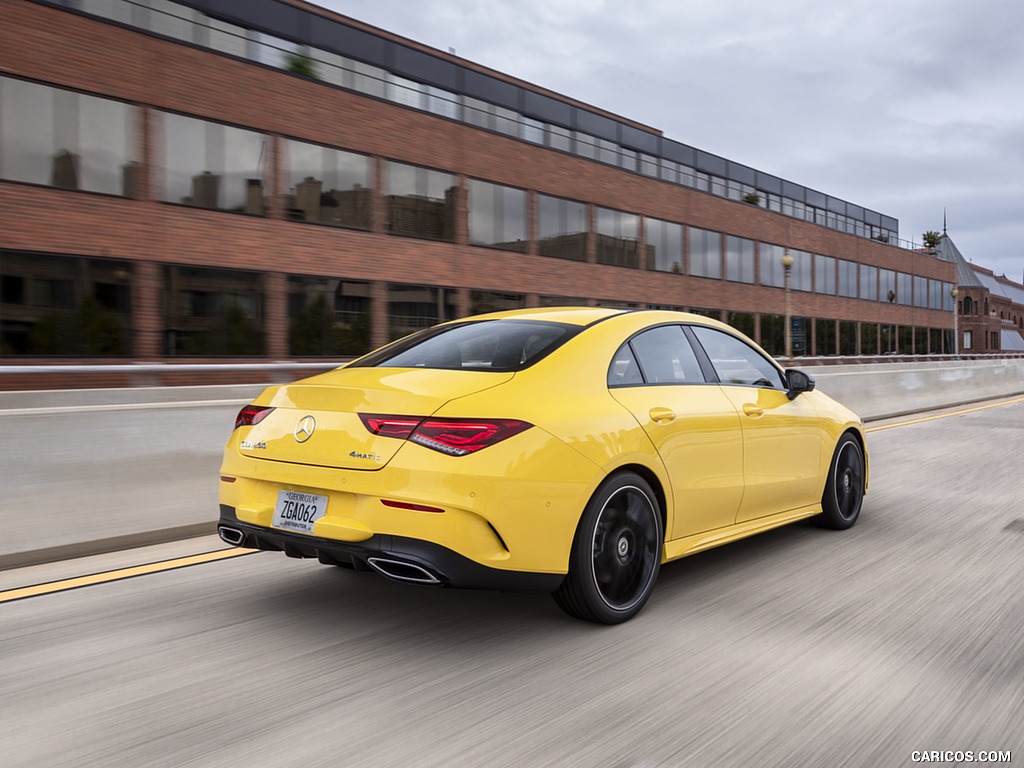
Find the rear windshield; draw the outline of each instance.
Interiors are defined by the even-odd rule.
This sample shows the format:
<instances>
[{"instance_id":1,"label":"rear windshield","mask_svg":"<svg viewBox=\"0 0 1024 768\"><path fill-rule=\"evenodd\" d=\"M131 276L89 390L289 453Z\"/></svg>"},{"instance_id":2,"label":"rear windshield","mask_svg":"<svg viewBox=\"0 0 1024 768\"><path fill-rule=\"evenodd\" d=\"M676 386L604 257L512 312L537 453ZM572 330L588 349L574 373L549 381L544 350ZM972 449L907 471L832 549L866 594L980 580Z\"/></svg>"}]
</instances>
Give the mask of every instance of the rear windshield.
<instances>
[{"instance_id":1,"label":"rear windshield","mask_svg":"<svg viewBox=\"0 0 1024 768\"><path fill-rule=\"evenodd\" d=\"M442 369L485 371L517 371L528 367L542 358L580 331L583 327L566 324L525 320L488 320L428 329L370 355L354 364L359 367L418 367Z\"/></svg>"}]
</instances>

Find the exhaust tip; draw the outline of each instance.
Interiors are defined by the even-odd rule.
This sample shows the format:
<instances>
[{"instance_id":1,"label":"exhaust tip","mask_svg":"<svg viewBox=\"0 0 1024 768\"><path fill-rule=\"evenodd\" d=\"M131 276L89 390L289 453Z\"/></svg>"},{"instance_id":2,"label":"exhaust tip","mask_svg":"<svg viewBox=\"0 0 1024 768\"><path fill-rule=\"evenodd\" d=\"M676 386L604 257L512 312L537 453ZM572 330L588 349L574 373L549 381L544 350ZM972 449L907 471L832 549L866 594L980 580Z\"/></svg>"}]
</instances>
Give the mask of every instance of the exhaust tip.
<instances>
[{"instance_id":1,"label":"exhaust tip","mask_svg":"<svg viewBox=\"0 0 1024 768\"><path fill-rule=\"evenodd\" d=\"M366 560L372 568L384 576L395 581L428 585L442 585L441 580L421 566L406 562L377 557L371 557Z\"/></svg>"},{"instance_id":2,"label":"exhaust tip","mask_svg":"<svg viewBox=\"0 0 1024 768\"><path fill-rule=\"evenodd\" d=\"M244 538L243 532L237 529L226 526L218 526L218 533L221 539L227 543L236 546L240 546Z\"/></svg>"}]
</instances>

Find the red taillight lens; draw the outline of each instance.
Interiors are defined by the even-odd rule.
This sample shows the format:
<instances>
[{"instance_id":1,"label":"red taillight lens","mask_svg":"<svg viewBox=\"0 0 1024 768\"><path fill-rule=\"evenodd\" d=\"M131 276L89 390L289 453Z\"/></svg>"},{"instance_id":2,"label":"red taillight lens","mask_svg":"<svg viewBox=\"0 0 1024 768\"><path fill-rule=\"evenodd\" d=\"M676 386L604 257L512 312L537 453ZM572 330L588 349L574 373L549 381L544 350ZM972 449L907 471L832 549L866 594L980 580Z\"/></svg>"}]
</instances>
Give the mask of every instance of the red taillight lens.
<instances>
[{"instance_id":1,"label":"red taillight lens","mask_svg":"<svg viewBox=\"0 0 1024 768\"><path fill-rule=\"evenodd\" d=\"M416 417L394 416L370 414L358 414L364 425L372 434L401 439L407 439L424 419Z\"/></svg>"},{"instance_id":2,"label":"red taillight lens","mask_svg":"<svg viewBox=\"0 0 1024 768\"><path fill-rule=\"evenodd\" d=\"M275 409L271 407L248 405L241 409L236 418L234 429L244 426L252 426L257 424Z\"/></svg>"},{"instance_id":3,"label":"red taillight lens","mask_svg":"<svg viewBox=\"0 0 1024 768\"><path fill-rule=\"evenodd\" d=\"M369 431L378 435L406 439L423 446L453 456L463 456L493 445L526 430L532 426L529 422L511 419L440 419L399 416L360 414L360 418Z\"/></svg>"}]
</instances>

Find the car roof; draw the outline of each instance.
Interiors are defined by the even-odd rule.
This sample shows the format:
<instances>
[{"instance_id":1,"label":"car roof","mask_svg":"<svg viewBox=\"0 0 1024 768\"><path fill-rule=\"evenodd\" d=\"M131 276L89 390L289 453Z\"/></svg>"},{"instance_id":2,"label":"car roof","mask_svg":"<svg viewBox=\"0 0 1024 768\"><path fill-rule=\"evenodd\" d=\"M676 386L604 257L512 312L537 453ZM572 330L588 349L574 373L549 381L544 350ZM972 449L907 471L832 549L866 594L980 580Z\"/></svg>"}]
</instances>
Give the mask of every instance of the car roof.
<instances>
[{"instance_id":1,"label":"car roof","mask_svg":"<svg viewBox=\"0 0 1024 768\"><path fill-rule=\"evenodd\" d=\"M457 323L481 320L532 320L542 322L552 322L583 326L589 326L616 316L630 315L638 320L638 324L656 324L660 322L687 322L704 324L727 329L729 327L714 318L673 310L643 310L615 308L576 306L577 307L543 307L508 310L472 316L450 322Z\"/></svg>"}]
</instances>

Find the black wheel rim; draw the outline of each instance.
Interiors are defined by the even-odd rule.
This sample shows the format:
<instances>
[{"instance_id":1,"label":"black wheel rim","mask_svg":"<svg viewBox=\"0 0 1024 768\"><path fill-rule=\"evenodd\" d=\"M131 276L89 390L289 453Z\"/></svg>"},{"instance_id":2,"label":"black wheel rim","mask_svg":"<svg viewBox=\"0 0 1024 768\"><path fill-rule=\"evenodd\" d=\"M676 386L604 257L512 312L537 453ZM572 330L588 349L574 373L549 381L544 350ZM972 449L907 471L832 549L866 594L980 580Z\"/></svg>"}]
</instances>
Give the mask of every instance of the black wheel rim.
<instances>
[{"instance_id":1,"label":"black wheel rim","mask_svg":"<svg viewBox=\"0 0 1024 768\"><path fill-rule=\"evenodd\" d=\"M835 493L836 509L845 520L850 520L858 515L863 497L863 480L864 476L862 455L855 443L847 442L841 448L836 461L833 482Z\"/></svg>"},{"instance_id":2,"label":"black wheel rim","mask_svg":"<svg viewBox=\"0 0 1024 768\"><path fill-rule=\"evenodd\" d=\"M598 518L593 537L593 573L595 585L602 600L613 610L629 610L642 600L650 588L659 560L659 542L657 514L649 497L638 488L629 486L615 491L605 504Z\"/></svg>"}]
</instances>

